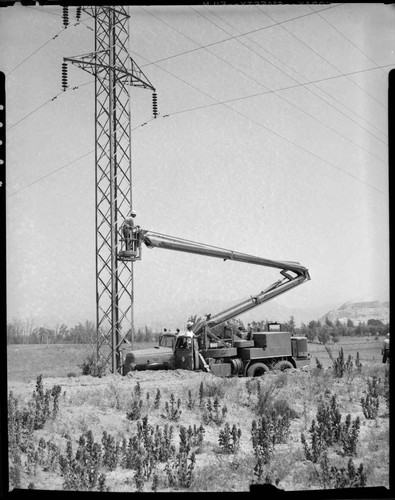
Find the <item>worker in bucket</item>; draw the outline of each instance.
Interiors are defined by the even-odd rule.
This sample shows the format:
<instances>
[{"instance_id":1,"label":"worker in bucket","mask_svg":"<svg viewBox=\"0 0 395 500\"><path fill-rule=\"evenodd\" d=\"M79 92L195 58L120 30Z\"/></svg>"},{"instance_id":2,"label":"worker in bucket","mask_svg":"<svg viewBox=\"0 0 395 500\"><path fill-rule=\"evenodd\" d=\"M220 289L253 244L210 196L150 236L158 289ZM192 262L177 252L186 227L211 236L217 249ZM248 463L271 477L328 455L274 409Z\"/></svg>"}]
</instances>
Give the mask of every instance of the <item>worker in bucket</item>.
<instances>
[{"instance_id":1,"label":"worker in bucket","mask_svg":"<svg viewBox=\"0 0 395 500\"><path fill-rule=\"evenodd\" d=\"M390 333L387 333L387 336L383 343L382 350L383 359L382 362L385 363L389 362L390 358Z\"/></svg>"},{"instance_id":2,"label":"worker in bucket","mask_svg":"<svg viewBox=\"0 0 395 500\"><path fill-rule=\"evenodd\" d=\"M134 219L136 216L136 212L132 209L129 216L125 218L125 219L122 225L122 231L123 237L125 241L125 250L130 251L128 250L133 250L132 246L133 240L133 235L132 231L134 227Z\"/></svg>"}]
</instances>

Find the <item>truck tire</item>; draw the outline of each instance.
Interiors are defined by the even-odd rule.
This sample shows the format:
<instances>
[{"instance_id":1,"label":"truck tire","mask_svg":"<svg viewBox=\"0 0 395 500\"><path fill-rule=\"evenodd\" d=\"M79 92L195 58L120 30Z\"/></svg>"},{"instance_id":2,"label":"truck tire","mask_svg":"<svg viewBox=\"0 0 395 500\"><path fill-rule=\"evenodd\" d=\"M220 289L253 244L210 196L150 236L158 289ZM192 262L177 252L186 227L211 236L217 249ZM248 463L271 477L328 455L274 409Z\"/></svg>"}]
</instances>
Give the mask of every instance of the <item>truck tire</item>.
<instances>
[{"instance_id":1,"label":"truck tire","mask_svg":"<svg viewBox=\"0 0 395 500\"><path fill-rule=\"evenodd\" d=\"M247 376L250 377L256 377L265 375L269 370L268 366L263 363L257 362L259 363L255 363L248 368L247 372Z\"/></svg>"},{"instance_id":2,"label":"truck tire","mask_svg":"<svg viewBox=\"0 0 395 500\"><path fill-rule=\"evenodd\" d=\"M281 361L276 364L275 365L273 369L275 370L279 370L284 371L288 369L294 368L294 367L290 361L282 360L284 361Z\"/></svg>"}]
</instances>

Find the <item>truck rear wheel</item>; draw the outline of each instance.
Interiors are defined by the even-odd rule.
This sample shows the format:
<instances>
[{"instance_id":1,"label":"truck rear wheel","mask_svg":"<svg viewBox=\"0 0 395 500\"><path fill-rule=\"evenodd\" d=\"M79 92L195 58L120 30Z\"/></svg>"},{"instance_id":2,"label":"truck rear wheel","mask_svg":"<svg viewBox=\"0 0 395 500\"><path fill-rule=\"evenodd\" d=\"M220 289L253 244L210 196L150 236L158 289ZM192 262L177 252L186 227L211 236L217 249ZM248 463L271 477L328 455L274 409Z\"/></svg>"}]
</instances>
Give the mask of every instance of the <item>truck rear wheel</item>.
<instances>
[{"instance_id":1,"label":"truck rear wheel","mask_svg":"<svg viewBox=\"0 0 395 500\"><path fill-rule=\"evenodd\" d=\"M294 368L291 362L284 360L282 361L281 361L276 364L275 365L273 369L283 371L292 368Z\"/></svg>"},{"instance_id":2,"label":"truck rear wheel","mask_svg":"<svg viewBox=\"0 0 395 500\"><path fill-rule=\"evenodd\" d=\"M256 377L265 375L269 370L268 366L263 363L258 362L249 367L247 371L247 376L250 377Z\"/></svg>"}]
</instances>

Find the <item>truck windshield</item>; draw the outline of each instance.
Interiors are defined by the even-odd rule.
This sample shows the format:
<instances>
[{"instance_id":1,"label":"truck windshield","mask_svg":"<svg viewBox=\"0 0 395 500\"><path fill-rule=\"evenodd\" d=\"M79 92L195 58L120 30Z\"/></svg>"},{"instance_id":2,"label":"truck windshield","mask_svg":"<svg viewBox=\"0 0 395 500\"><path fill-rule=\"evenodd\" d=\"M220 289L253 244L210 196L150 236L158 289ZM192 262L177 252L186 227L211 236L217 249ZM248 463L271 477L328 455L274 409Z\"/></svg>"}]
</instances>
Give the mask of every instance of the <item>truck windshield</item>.
<instances>
[{"instance_id":1,"label":"truck windshield","mask_svg":"<svg viewBox=\"0 0 395 500\"><path fill-rule=\"evenodd\" d=\"M175 337L173 336L167 335L163 335L160 340L159 345L163 347L168 347L172 348L174 347Z\"/></svg>"}]
</instances>

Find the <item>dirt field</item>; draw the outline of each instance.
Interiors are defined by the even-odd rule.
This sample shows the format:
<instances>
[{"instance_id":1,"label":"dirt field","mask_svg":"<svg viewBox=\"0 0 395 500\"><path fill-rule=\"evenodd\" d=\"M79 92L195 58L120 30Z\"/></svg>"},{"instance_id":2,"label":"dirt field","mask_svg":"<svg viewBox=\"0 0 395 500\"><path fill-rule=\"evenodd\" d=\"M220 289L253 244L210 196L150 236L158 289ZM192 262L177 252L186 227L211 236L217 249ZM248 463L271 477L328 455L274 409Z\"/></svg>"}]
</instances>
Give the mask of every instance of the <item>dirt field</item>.
<instances>
[{"instance_id":1,"label":"dirt field","mask_svg":"<svg viewBox=\"0 0 395 500\"><path fill-rule=\"evenodd\" d=\"M330 346L335 359L342 344L346 358L350 353L354 360L358 350L363 366L360 372L355 368L341 378L334 378L329 355L323 345L309 344L312 360L310 370L294 370L266 375L259 380L246 378L221 379L202 372L166 371L134 372L130 378L109 374L102 378L81 375L78 365L89 351L89 347L77 345L21 346L8 346L8 388L17 399L20 408L24 407L32 397L38 375L43 374L44 390L60 385L59 411L55 418L49 418L42 429L35 430L32 436L32 448L38 450L40 439L56 444L61 454L66 454L67 441L70 440L75 455L81 435L91 430L96 442L101 443L104 431L112 435L117 443L135 436L143 417L147 416L149 425L163 430L165 425L173 427L172 443L177 451L181 445L180 428L203 424L205 437L196 451L196 460L187 486L181 482L170 485L166 462L158 462L155 467L158 491L248 491L250 485L258 479L254 469L257 464L252 441L252 421L258 421L264 411L259 403L264 394L268 405L279 402L290 407L293 413L286 442L277 444L270 461L264 468L271 481L286 490L304 490L328 487L320 465L307 460L301 440L302 431L308 439L312 419L316 419L318 404L335 394L343 423L348 413L353 420L360 417L360 428L353 462L356 468L362 464L366 477L366 486L389 486L389 416L385 398L384 382L386 366L382 364L380 355L381 341L359 339L349 341ZM115 468L101 467L107 489L114 492L151 491L154 476L122 466L120 459ZM26 489L30 483L37 489L63 489L65 480L58 467L50 468L38 465L32 471L27 452L22 454L20 473L20 486ZM375 376L380 378L379 406L376 418L365 418L360 399L366 395L368 380ZM218 438L226 423L241 430L238 450L226 453ZM207 421L207 401L218 398L220 409L228 408L223 422ZM328 449L329 466L347 466L349 458L335 446ZM140 391L137 399L141 400L140 419L126 418L134 408L137 387ZM178 413L169 411L173 397L181 402ZM324 365L324 369L316 370L316 357ZM160 392L160 404L154 405L158 388ZM181 469L170 460L174 470L181 474ZM202 386L204 390L202 407L199 405ZM139 484L135 476L143 477Z\"/></svg>"}]
</instances>

